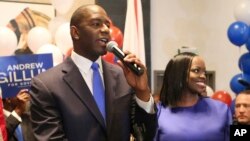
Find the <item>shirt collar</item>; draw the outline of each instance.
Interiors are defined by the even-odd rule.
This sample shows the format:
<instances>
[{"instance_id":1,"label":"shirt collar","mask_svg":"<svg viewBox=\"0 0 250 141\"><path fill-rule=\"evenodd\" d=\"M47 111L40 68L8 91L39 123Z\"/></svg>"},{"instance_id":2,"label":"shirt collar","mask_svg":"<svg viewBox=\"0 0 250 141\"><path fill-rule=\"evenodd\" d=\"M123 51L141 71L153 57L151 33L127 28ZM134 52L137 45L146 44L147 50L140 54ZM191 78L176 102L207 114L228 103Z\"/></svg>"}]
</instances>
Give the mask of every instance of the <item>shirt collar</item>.
<instances>
[{"instance_id":1,"label":"shirt collar","mask_svg":"<svg viewBox=\"0 0 250 141\"><path fill-rule=\"evenodd\" d=\"M91 66L93 62L90 60L80 55L73 51L72 52L71 57L73 61L81 71L82 71L86 74L91 68ZM100 56L95 62L99 64L99 70L102 74L103 73L102 62L102 60Z\"/></svg>"}]
</instances>

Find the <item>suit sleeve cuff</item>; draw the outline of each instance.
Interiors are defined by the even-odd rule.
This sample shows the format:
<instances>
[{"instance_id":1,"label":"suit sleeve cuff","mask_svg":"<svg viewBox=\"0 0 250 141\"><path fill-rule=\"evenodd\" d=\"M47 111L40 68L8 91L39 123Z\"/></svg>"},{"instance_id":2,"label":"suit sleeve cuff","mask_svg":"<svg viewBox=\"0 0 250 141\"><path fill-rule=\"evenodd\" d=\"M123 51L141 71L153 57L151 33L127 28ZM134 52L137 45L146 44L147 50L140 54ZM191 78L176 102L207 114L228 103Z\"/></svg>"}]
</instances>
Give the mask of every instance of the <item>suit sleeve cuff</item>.
<instances>
[{"instance_id":1,"label":"suit sleeve cuff","mask_svg":"<svg viewBox=\"0 0 250 141\"><path fill-rule=\"evenodd\" d=\"M145 102L141 100L136 96L135 97L136 102L139 106L140 107L146 111L146 112L150 114L154 114L155 113L154 106L154 100L151 94L150 96L150 100L147 102Z\"/></svg>"}]
</instances>

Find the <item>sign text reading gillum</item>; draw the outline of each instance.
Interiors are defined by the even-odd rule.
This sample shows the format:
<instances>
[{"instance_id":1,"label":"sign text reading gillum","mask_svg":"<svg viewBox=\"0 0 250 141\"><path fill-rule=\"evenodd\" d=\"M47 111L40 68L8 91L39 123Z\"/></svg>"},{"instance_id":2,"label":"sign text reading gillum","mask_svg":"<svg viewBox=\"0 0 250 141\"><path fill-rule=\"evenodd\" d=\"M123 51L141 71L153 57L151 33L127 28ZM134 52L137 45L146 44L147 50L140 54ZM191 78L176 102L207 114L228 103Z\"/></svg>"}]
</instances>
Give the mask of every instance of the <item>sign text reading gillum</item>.
<instances>
[{"instance_id":1,"label":"sign text reading gillum","mask_svg":"<svg viewBox=\"0 0 250 141\"><path fill-rule=\"evenodd\" d=\"M24 55L10 56L6 56L0 57L0 83L2 91L3 97L3 98L16 96L15 95L22 89L29 89L31 81L31 78L35 76L40 73L45 71L53 66L52 54L37 54L35 55Z\"/></svg>"}]
</instances>

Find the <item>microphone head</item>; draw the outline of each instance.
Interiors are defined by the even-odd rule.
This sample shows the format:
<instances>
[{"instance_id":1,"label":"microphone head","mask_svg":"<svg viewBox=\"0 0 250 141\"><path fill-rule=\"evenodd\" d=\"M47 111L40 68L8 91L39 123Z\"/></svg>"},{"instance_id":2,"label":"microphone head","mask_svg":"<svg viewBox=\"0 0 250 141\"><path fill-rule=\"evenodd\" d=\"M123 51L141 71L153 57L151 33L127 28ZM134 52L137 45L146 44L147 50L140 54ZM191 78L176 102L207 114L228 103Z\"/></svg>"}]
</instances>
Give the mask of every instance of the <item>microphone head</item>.
<instances>
[{"instance_id":1,"label":"microphone head","mask_svg":"<svg viewBox=\"0 0 250 141\"><path fill-rule=\"evenodd\" d=\"M114 41L109 41L106 46L107 51L112 52L114 48L118 46L118 44Z\"/></svg>"}]
</instances>

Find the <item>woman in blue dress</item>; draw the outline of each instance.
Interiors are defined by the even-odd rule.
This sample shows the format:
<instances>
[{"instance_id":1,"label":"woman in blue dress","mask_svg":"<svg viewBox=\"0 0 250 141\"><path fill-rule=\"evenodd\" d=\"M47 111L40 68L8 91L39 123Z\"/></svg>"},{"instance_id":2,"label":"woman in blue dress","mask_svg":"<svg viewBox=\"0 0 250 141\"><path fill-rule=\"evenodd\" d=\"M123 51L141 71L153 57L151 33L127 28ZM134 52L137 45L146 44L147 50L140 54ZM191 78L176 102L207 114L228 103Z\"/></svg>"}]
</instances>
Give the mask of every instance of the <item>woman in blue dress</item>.
<instances>
[{"instance_id":1,"label":"woman in blue dress","mask_svg":"<svg viewBox=\"0 0 250 141\"><path fill-rule=\"evenodd\" d=\"M170 60L166 67L163 80L163 83L160 94L160 101L157 106L158 111L157 112L158 123L157 130L154 141L225 141L229 140L229 133L230 125L232 122L232 116L229 107L223 103L201 95L206 89L206 68L203 59L199 56L193 53L180 53Z\"/></svg>"}]
</instances>

